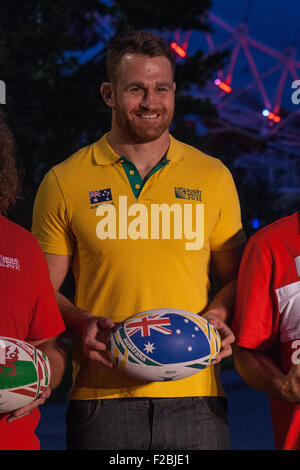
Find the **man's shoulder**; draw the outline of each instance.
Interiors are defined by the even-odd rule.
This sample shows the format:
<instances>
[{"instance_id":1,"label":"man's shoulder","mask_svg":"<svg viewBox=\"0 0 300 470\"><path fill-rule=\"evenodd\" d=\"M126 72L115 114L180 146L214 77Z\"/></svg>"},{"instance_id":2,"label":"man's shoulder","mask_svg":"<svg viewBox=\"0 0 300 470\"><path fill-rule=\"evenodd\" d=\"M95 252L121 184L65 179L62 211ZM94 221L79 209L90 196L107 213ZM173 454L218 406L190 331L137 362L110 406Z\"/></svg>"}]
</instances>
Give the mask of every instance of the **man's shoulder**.
<instances>
[{"instance_id":1,"label":"man's shoulder","mask_svg":"<svg viewBox=\"0 0 300 470\"><path fill-rule=\"evenodd\" d=\"M109 163L113 163L120 158L109 145L106 133L97 140L79 149L63 161L51 168L50 172L54 173L59 180L65 179L70 180L74 177L80 181L83 174L88 175L94 171L95 166L100 167L105 166Z\"/></svg>"},{"instance_id":2,"label":"man's shoulder","mask_svg":"<svg viewBox=\"0 0 300 470\"><path fill-rule=\"evenodd\" d=\"M221 160L221 159L206 153L199 148L195 147L195 146L182 141L178 140L171 136L172 145L172 149L174 153L182 155L187 163L191 163L197 165L203 165L218 169L226 167Z\"/></svg>"},{"instance_id":3,"label":"man's shoulder","mask_svg":"<svg viewBox=\"0 0 300 470\"><path fill-rule=\"evenodd\" d=\"M7 244L9 243L10 245L21 248L24 253L29 250L34 251L39 250L39 245L37 240L31 232L25 228L18 224L10 220L6 217L0 215L0 233L3 234Z\"/></svg>"},{"instance_id":4,"label":"man's shoulder","mask_svg":"<svg viewBox=\"0 0 300 470\"><path fill-rule=\"evenodd\" d=\"M16 223L4 216L0 215L0 223L1 231L2 231L8 234L7 235L11 236L15 236L19 238L24 238L30 240L35 237L25 228Z\"/></svg>"},{"instance_id":5,"label":"man's shoulder","mask_svg":"<svg viewBox=\"0 0 300 470\"><path fill-rule=\"evenodd\" d=\"M73 170L76 170L83 165L85 165L92 160L93 149L94 143L91 143L79 149L73 153L63 161L53 166L51 169L53 171L58 175L67 173Z\"/></svg>"},{"instance_id":6,"label":"man's shoulder","mask_svg":"<svg viewBox=\"0 0 300 470\"><path fill-rule=\"evenodd\" d=\"M271 246L279 241L283 241L289 237L293 236L296 234L300 235L300 211L293 214L279 219L257 231L248 241L259 246L263 246L267 245Z\"/></svg>"}]
</instances>

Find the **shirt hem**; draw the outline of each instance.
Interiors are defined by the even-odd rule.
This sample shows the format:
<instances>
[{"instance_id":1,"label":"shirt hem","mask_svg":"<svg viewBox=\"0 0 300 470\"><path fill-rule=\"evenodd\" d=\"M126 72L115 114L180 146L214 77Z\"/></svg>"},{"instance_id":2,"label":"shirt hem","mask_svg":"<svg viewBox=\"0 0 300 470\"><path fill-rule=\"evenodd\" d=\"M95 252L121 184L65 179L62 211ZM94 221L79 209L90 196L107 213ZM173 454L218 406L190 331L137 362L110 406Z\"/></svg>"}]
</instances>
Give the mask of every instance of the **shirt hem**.
<instances>
[{"instance_id":1,"label":"shirt hem","mask_svg":"<svg viewBox=\"0 0 300 470\"><path fill-rule=\"evenodd\" d=\"M151 391L138 392L129 392L128 390L120 393L120 390L112 392L108 392L107 390L102 390L94 389L96 390L87 389L73 390L69 398L71 400L82 400L105 399L130 398L178 398L202 396L226 396L222 386L218 388L217 386L211 390L205 389L192 391L188 391L180 393L173 392L151 393Z\"/></svg>"}]
</instances>

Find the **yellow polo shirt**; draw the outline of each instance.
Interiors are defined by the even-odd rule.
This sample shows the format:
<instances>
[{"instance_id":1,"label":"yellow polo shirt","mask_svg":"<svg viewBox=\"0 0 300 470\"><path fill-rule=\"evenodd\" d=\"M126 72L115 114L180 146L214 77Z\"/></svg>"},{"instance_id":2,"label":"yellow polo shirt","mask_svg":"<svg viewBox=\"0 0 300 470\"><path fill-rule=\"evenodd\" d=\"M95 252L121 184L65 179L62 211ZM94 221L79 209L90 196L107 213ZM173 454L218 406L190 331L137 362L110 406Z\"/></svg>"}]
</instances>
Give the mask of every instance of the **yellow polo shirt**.
<instances>
[{"instance_id":1,"label":"yellow polo shirt","mask_svg":"<svg viewBox=\"0 0 300 470\"><path fill-rule=\"evenodd\" d=\"M37 193L34 209L32 231L39 241L44 252L62 255L72 255L72 268L76 284L75 305L94 314L109 317L115 322L119 322L138 312L154 308L177 308L197 313L203 311L208 301L210 252L234 247L244 242L237 192L230 172L218 159L211 157L192 147L176 140L171 135L169 149L165 157L150 175L146 181L142 181L134 165L114 152L104 135L99 141L80 150L63 162L53 167L44 178ZM73 354L73 387L71 399L86 399L143 396L155 397L208 396L224 394L215 367L210 367L189 378L178 381L149 383L129 377L123 372L107 368L87 359L82 351L81 344L75 342Z\"/></svg>"}]
</instances>

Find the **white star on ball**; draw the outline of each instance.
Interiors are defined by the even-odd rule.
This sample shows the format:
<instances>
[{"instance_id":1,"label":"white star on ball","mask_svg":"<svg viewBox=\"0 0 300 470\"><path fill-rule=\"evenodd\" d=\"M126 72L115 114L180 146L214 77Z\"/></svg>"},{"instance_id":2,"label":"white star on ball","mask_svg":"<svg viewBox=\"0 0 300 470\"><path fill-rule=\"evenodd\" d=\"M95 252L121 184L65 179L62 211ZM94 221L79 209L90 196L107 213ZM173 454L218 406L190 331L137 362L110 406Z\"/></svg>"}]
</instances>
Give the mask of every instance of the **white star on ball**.
<instances>
[{"instance_id":1,"label":"white star on ball","mask_svg":"<svg viewBox=\"0 0 300 470\"><path fill-rule=\"evenodd\" d=\"M148 355L148 353L153 353L153 349L157 349L154 347L154 343L150 343L150 341L146 344L144 344L145 348L144 349Z\"/></svg>"}]
</instances>

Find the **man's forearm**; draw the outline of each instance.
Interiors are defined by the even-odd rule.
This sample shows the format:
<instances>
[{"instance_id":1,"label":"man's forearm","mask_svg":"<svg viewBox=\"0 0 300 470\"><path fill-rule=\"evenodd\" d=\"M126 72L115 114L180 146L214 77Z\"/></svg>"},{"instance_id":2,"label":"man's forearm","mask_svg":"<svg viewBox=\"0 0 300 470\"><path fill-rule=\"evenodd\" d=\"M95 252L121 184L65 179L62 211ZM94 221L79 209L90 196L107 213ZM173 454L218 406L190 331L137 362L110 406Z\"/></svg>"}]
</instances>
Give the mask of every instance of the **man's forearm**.
<instances>
[{"instance_id":1,"label":"man's forearm","mask_svg":"<svg viewBox=\"0 0 300 470\"><path fill-rule=\"evenodd\" d=\"M207 312L212 312L217 315L220 320L229 325L233 314L234 304L235 300L236 286L237 281L235 279L225 284L222 288L221 288L210 302L206 308L204 314Z\"/></svg>"},{"instance_id":2,"label":"man's forearm","mask_svg":"<svg viewBox=\"0 0 300 470\"><path fill-rule=\"evenodd\" d=\"M114 322L109 318L101 316L95 316L86 311L75 306L63 295L56 291L57 302L65 322L66 328L66 336L69 336L73 339L82 341L83 350L90 359L96 360L105 365L112 367L112 363L103 356L103 351L106 351L106 342L111 329L115 326Z\"/></svg>"},{"instance_id":3,"label":"man's forearm","mask_svg":"<svg viewBox=\"0 0 300 470\"><path fill-rule=\"evenodd\" d=\"M216 361L219 362L225 358L232 355L232 350L231 345L234 341L234 336L230 328L229 324L232 316L234 303L236 280L232 280L223 285L223 286L214 297L202 314L204 318L208 321L217 329L221 339L221 350Z\"/></svg>"},{"instance_id":4,"label":"man's forearm","mask_svg":"<svg viewBox=\"0 0 300 470\"><path fill-rule=\"evenodd\" d=\"M234 362L237 370L246 383L254 388L266 393L278 396L279 392L278 388L275 384L277 379L283 378L284 375L271 359L264 353L236 346L233 346L233 352Z\"/></svg>"},{"instance_id":5,"label":"man's forearm","mask_svg":"<svg viewBox=\"0 0 300 470\"><path fill-rule=\"evenodd\" d=\"M272 395L283 400L292 401L300 401L300 367L294 366L286 376L266 353L258 351L246 349L238 346L234 346L233 351L235 365L238 372L248 385L267 394Z\"/></svg>"},{"instance_id":6,"label":"man's forearm","mask_svg":"<svg viewBox=\"0 0 300 470\"><path fill-rule=\"evenodd\" d=\"M55 291L56 298L60 311L65 323L67 330L80 337L83 330L87 320L94 316L86 311L77 307L61 293L57 291Z\"/></svg>"},{"instance_id":7,"label":"man's forearm","mask_svg":"<svg viewBox=\"0 0 300 470\"><path fill-rule=\"evenodd\" d=\"M52 390L58 387L61 381L66 367L68 353L61 337L56 337L46 341L37 346L48 358L50 363L51 371L51 375L50 386Z\"/></svg>"}]
</instances>

